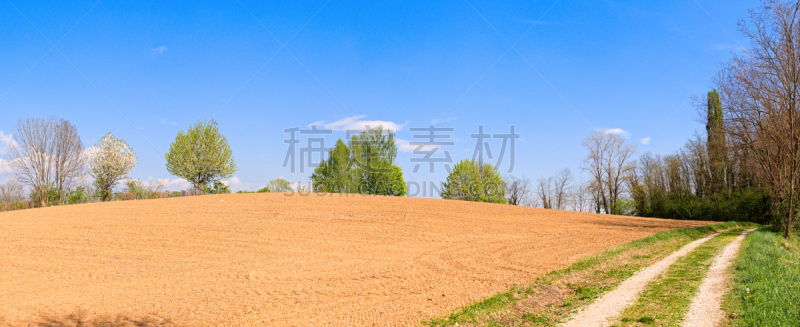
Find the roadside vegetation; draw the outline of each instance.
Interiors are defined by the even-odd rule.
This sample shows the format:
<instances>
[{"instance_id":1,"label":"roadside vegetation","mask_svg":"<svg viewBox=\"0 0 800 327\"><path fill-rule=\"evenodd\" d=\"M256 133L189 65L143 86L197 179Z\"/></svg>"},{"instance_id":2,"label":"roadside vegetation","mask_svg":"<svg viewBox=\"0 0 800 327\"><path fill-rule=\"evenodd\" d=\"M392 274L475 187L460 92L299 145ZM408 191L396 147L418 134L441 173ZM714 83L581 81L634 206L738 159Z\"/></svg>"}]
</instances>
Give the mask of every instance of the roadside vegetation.
<instances>
[{"instance_id":1,"label":"roadside vegetation","mask_svg":"<svg viewBox=\"0 0 800 327\"><path fill-rule=\"evenodd\" d=\"M530 284L514 286L505 291L455 311L449 315L423 322L426 326L450 326L468 324L487 326L549 326L557 323L579 308L587 305L599 296L612 289L639 270L663 258L688 243L718 231L745 226L753 226L752 223L729 222L707 226L660 232L653 235L618 246L574 263L567 268L542 275Z\"/></svg>"},{"instance_id":2,"label":"roadside vegetation","mask_svg":"<svg viewBox=\"0 0 800 327\"><path fill-rule=\"evenodd\" d=\"M795 235L789 240L782 237L781 233L768 228L762 228L747 236L744 241L737 260L732 269L734 274L733 287L726 296L723 307L729 316L726 326L800 326L800 236Z\"/></svg>"}]
</instances>

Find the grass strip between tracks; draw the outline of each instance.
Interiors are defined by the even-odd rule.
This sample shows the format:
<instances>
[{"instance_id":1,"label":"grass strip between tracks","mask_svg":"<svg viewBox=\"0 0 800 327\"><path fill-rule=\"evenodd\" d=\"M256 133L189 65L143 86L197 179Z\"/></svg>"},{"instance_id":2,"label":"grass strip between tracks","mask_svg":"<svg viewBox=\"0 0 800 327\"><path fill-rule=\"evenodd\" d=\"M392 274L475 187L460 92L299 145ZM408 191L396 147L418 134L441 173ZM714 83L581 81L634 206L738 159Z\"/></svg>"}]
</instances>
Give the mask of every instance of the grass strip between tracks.
<instances>
[{"instance_id":1,"label":"grass strip between tracks","mask_svg":"<svg viewBox=\"0 0 800 327\"><path fill-rule=\"evenodd\" d=\"M684 257L680 259L672 265L662 274L648 284L634 304L624 310L620 316L615 326L644 326L648 325L665 326L679 326L688 311L695 294L706 276L709 269L715 258L722 250L726 246L742 233L743 228L738 228L723 233L709 240Z\"/></svg>"},{"instance_id":2,"label":"grass strip between tracks","mask_svg":"<svg viewBox=\"0 0 800 327\"><path fill-rule=\"evenodd\" d=\"M528 285L514 285L507 290L457 310L447 316L423 322L423 325L432 326L474 325L481 326L550 326L559 322L570 314L587 305L604 293L614 288L622 281L630 277L639 270L665 257L691 241L699 239L713 232L744 226L757 226L749 223L729 222L699 227L665 231L606 250L596 255L582 259L564 269L551 272L541 276Z\"/></svg>"},{"instance_id":3,"label":"grass strip between tracks","mask_svg":"<svg viewBox=\"0 0 800 327\"><path fill-rule=\"evenodd\" d=\"M765 227L751 233L744 239L738 258L732 269L735 276L732 290L724 297L723 308L729 314L729 318L724 325L731 326L800 326L800 236L795 235L789 240Z\"/></svg>"}]
</instances>

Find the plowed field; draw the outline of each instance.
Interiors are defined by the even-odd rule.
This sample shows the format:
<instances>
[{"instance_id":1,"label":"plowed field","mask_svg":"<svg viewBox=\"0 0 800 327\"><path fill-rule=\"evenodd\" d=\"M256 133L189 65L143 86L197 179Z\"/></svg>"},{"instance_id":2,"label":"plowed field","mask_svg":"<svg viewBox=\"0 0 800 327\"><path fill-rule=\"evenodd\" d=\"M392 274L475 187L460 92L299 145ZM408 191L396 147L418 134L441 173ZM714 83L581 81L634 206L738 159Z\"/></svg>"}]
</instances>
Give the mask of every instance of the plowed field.
<instances>
[{"instance_id":1,"label":"plowed field","mask_svg":"<svg viewBox=\"0 0 800 327\"><path fill-rule=\"evenodd\" d=\"M706 222L636 218L432 199L321 195L287 197L281 194L235 194L64 206L0 213L0 325L73 324L79 320L99 322L112 321L124 326L126 321L172 322L178 325L220 325L231 326L286 325L411 325L493 294L515 283L527 283L544 272L565 267L583 256L663 230L702 225Z\"/></svg>"}]
</instances>

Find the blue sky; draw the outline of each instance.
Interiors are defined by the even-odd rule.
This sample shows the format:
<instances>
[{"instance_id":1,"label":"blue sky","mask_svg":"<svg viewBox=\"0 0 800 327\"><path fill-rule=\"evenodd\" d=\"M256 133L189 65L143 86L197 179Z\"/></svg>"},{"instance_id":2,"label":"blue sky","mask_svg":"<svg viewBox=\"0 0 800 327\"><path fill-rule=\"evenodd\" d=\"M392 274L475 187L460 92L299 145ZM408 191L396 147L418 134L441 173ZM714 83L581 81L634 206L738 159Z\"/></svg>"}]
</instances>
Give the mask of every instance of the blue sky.
<instances>
[{"instance_id":1,"label":"blue sky","mask_svg":"<svg viewBox=\"0 0 800 327\"><path fill-rule=\"evenodd\" d=\"M758 2L693 0L661 2L585 1L452 1L432 4L427 1L357 1L259 2L246 0L199 3L100 1L51 2L14 0L0 5L0 147L8 143L18 117L55 115L75 123L87 148L108 131L130 143L140 158L132 177L145 180L170 179L173 190L185 187L165 170L163 156L177 132L200 120L215 118L231 144L239 169L232 182L233 189L256 189L277 176L296 181L307 181L310 169L294 173L282 165L287 151L285 128L313 125L335 129L325 142L330 147L347 126L382 123L396 128L398 140L413 141L410 127L453 127L454 146L445 147L455 161L471 157L476 142L469 137L483 124L486 133L507 133L512 123L521 137L516 143L515 175L548 176L567 166L578 174L585 152L579 141L594 129L621 129L642 152L669 153L679 149L700 127L691 96L706 93L719 66L747 42L736 26ZM410 181L442 181L447 175L440 164L434 173L412 173L414 153L402 145L397 159ZM491 141L492 152L500 151L500 140ZM304 145L309 135L297 135Z\"/></svg>"}]
</instances>

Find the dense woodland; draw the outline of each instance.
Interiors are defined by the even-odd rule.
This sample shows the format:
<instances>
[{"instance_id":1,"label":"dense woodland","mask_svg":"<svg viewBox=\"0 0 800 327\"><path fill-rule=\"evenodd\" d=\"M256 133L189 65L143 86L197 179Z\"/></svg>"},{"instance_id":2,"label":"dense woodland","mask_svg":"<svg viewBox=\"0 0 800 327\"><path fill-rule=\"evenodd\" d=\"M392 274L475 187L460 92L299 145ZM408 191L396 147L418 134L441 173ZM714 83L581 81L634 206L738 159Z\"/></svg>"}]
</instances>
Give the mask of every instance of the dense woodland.
<instances>
[{"instance_id":1,"label":"dense woodland","mask_svg":"<svg viewBox=\"0 0 800 327\"><path fill-rule=\"evenodd\" d=\"M683 148L672 154L662 156L645 153L634 162L627 181L630 194L637 215L652 217L722 221L727 220L749 221L767 223L770 219L770 199L769 192L759 181L756 167L745 149L738 147L727 139L724 124L724 115L717 90L708 91L705 137L699 136L689 141Z\"/></svg>"}]
</instances>

